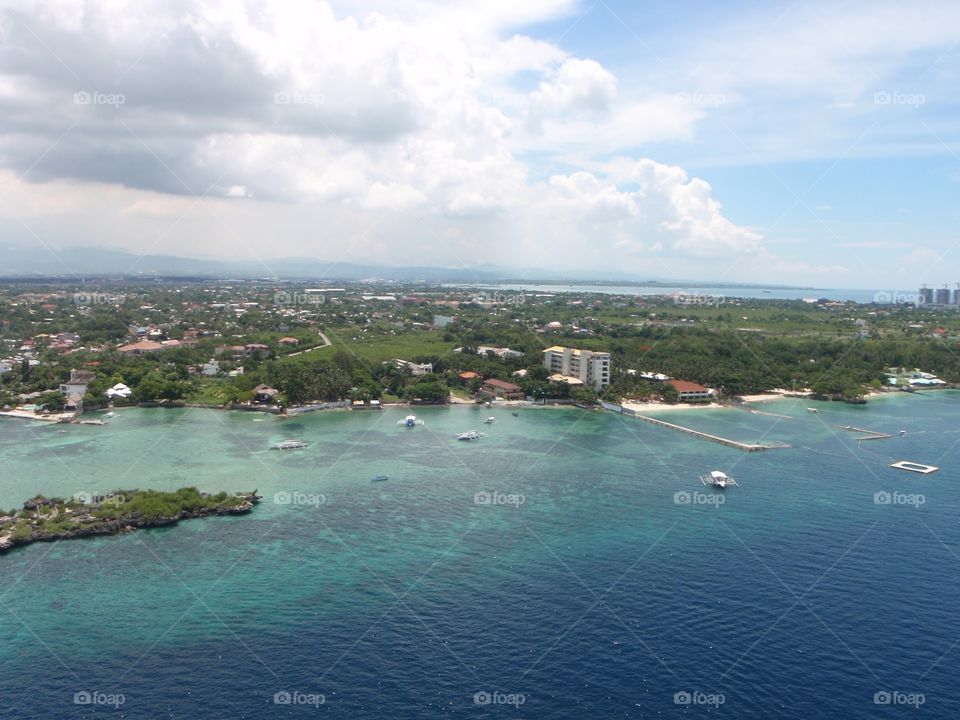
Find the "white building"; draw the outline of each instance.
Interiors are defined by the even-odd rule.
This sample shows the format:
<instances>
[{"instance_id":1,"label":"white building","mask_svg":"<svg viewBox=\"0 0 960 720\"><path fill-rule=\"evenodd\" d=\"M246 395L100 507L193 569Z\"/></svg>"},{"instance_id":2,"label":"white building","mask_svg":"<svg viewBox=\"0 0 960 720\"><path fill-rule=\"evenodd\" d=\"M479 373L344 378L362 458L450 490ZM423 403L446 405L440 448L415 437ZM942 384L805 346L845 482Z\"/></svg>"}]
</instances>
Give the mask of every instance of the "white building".
<instances>
[{"instance_id":1,"label":"white building","mask_svg":"<svg viewBox=\"0 0 960 720\"><path fill-rule=\"evenodd\" d=\"M520 351L514 350L507 347L500 347L482 346L483 345L476 347L477 355L482 356L486 356L488 352L492 352L501 359L522 357L524 353Z\"/></svg>"},{"instance_id":2,"label":"white building","mask_svg":"<svg viewBox=\"0 0 960 720\"><path fill-rule=\"evenodd\" d=\"M895 386L942 386L947 384L946 382L931 373L920 371L919 369L909 370L905 368L889 368L885 374L890 385Z\"/></svg>"},{"instance_id":3,"label":"white building","mask_svg":"<svg viewBox=\"0 0 960 720\"><path fill-rule=\"evenodd\" d=\"M107 390L105 394L106 394L108 398L112 399L116 397L125 398L129 397L132 393L132 391L129 387L122 383L118 383Z\"/></svg>"},{"instance_id":4,"label":"white building","mask_svg":"<svg viewBox=\"0 0 960 720\"><path fill-rule=\"evenodd\" d=\"M71 369L71 373L70 378L67 382L60 385L60 391L65 397L78 396L82 399L86 393L88 386L96 377L95 373L83 370Z\"/></svg>"},{"instance_id":5,"label":"white building","mask_svg":"<svg viewBox=\"0 0 960 720\"><path fill-rule=\"evenodd\" d=\"M610 384L610 352L597 352L559 346L554 346L544 351L544 366L554 374L578 378L586 385L592 387L595 391L599 391Z\"/></svg>"},{"instance_id":6,"label":"white building","mask_svg":"<svg viewBox=\"0 0 960 720\"><path fill-rule=\"evenodd\" d=\"M433 367L432 363L426 363L420 364L398 358L393 361L395 366L400 370L407 369L412 376L419 376L433 372Z\"/></svg>"},{"instance_id":7,"label":"white building","mask_svg":"<svg viewBox=\"0 0 960 720\"><path fill-rule=\"evenodd\" d=\"M215 359L211 358L208 362L202 365L202 374L206 376L215 376L220 373L220 369L219 362Z\"/></svg>"}]
</instances>

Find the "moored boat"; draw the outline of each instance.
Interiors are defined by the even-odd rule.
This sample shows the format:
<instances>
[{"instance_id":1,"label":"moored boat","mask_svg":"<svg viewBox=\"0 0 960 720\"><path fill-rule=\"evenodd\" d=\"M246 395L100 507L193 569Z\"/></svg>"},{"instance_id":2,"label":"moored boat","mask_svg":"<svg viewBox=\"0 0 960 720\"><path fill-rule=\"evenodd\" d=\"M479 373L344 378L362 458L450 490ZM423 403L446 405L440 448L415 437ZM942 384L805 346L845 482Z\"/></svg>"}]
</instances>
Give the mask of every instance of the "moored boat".
<instances>
[{"instance_id":1,"label":"moored boat","mask_svg":"<svg viewBox=\"0 0 960 720\"><path fill-rule=\"evenodd\" d=\"M457 440L462 441L472 441L477 440L485 436L483 434L476 431L468 431L458 434L456 437Z\"/></svg>"},{"instance_id":2,"label":"moored boat","mask_svg":"<svg viewBox=\"0 0 960 720\"><path fill-rule=\"evenodd\" d=\"M285 440L274 444L271 449L287 450L307 448L307 443L300 440Z\"/></svg>"},{"instance_id":3,"label":"moored boat","mask_svg":"<svg viewBox=\"0 0 960 720\"><path fill-rule=\"evenodd\" d=\"M701 482L707 486L712 486L718 489L724 489L729 486L739 486L735 479L723 472L718 470L713 470L707 475L700 476Z\"/></svg>"}]
</instances>

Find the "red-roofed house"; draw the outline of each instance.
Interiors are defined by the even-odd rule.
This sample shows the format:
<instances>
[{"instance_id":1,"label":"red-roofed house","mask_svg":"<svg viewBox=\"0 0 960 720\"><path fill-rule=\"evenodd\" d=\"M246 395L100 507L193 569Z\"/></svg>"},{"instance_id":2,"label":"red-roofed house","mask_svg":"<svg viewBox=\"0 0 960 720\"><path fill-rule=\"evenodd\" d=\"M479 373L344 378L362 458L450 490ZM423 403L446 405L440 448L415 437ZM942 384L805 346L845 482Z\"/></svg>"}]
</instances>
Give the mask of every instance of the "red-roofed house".
<instances>
[{"instance_id":1,"label":"red-roofed house","mask_svg":"<svg viewBox=\"0 0 960 720\"><path fill-rule=\"evenodd\" d=\"M488 379L483 382L480 392L492 397L501 398L510 400L515 399L524 399L524 394L522 388L515 384L495 379Z\"/></svg>"},{"instance_id":2,"label":"red-roofed house","mask_svg":"<svg viewBox=\"0 0 960 720\"><path fill-rule=\"evenodd\" d=\"M681 402L709 402L713 396L712 390L696 383L683 380L667 380L666 382L676 390L678 394L678 400Z\"/></svg>"},{"instance_id":3,"label":"red-roofed house","mask_svg":"<svg viewBox=\"0 0 960 720\"><path fill-rule=\"evenodd\" d=\"M165 348L160 342L150 341L141 341L139 342L125 345L118 348L118 352L125 355L140 356L145 354L159 351Z\"/></svg>"}]
</instances>

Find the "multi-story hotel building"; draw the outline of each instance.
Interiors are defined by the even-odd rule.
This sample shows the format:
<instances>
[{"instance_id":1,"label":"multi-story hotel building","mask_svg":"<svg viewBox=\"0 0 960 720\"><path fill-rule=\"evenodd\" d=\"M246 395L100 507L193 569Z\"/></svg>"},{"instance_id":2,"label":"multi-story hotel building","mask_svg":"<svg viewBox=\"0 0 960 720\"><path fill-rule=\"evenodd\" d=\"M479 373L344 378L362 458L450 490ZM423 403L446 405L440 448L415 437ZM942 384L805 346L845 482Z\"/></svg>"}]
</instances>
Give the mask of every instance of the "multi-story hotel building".
<instances>
[{"instance_id":1,"label":"multi-story hotel building","mask_svg":"<svg viewBox=\"0 0 960 720\"><path fill-rule=\"evenodd\" d=\"M588 386L599 392L602 388L608 386L610 382L610 352L597 352L559 346L555 346L544 350L544 365L553 374L557 374L578 379Z\"/></svg>"}]
</instances>

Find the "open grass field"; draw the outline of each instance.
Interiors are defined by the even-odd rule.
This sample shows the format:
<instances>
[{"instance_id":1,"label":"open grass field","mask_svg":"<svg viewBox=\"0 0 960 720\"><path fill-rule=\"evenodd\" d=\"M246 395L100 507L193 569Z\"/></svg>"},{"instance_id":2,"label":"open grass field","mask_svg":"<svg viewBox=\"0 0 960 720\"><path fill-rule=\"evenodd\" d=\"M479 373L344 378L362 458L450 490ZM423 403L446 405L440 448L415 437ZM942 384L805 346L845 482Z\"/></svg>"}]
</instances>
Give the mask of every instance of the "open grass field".
<instances>
[{"instance_id":1,"label":"open grass field","mask_svg":"<svg viewBox=\"0 0 960 720\"><path fill-rule=\"evenodd\" d=\"M406 332L401 335L368 335L354 329L346 329L339 331L325 331L331 342L330 346L316 349L290 359L310 362L320 359L329 359L340 349L351 353L362 363L371 366L396 358L409 360L415 357L437 355L450 355L456 344L444 340L441 333L432 331L418 332Z\"/></svg>"}]
</instances>

